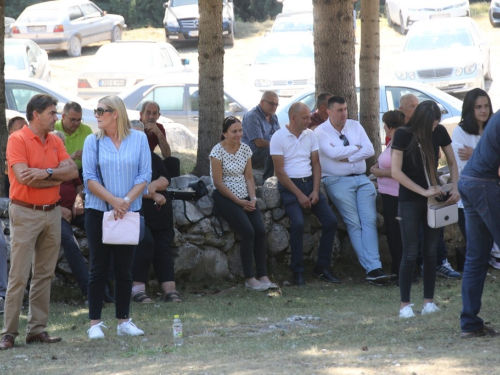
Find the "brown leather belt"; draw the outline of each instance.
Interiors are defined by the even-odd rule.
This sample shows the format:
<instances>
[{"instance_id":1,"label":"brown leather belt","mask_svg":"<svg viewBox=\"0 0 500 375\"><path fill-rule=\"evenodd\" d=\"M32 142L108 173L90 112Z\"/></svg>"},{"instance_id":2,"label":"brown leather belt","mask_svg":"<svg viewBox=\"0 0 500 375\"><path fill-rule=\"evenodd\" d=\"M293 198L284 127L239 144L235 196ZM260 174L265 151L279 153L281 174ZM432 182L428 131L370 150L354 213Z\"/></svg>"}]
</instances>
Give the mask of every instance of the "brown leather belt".
<instances>
[{"instance_id":1,"label":"brown leather belt","mask_svg":"<svg viewBox=\"0 0 500 375\"><path fill-rule=\"evenodd\" d=\"M21 201L12 199L10 203L35 210L46 211L50 211L54 209L61 204L58 202L54 203L56 204L46 205L35 205Z\"/></svg>"}]
</instances>

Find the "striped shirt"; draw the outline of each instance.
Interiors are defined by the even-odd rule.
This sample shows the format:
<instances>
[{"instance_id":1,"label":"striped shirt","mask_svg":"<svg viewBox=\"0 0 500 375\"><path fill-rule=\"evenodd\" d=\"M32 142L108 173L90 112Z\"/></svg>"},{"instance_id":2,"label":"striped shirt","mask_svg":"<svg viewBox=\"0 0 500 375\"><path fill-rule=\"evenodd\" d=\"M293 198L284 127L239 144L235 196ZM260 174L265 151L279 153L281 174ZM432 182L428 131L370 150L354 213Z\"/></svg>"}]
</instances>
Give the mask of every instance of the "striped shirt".
<instances>
[{"instance_id":1,"label":"striped shirt","mask_svg":"<svg viewBox=\"0 0 500 375\"><path fill-rule=\"evenodd\" d=\"M134 186L145 182L149 183L151 179L152 168L151 167L151 155L145 133L143 133L132 129L130 133L122 142L118 151L112 141L108 136L100 139L99 162L106 190L117 197L124 197ZM86 194L85 203L85 207L101 211L108 211L105 201L92 194L88 187L87 180L93 180L102 184L98 173L97 166L96 143L97 137L91 135L86 138L84 145L82 161L85 186L84 191ZM132 202L130 209L132 211L137 211L141 209L142 201L142 196ZM112 209L111 204L108 208Z\"/></svg>"}]
</instances>

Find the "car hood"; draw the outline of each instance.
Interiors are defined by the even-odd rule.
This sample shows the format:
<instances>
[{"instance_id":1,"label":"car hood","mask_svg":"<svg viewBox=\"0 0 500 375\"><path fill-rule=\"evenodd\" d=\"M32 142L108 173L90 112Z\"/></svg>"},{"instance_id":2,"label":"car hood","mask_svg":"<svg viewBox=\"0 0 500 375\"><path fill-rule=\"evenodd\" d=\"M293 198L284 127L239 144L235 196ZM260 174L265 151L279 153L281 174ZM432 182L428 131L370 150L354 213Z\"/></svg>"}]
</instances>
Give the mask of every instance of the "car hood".
<instances>
[{"instance_id":1,"label":"car hood","mask_svg":"<svg viewBox=\"0 0 500 375\"><path fill-rule=\"evenodd\" d=\"M419 69L426 69L444 67L464 66L472 62L480 63L482 59L482 54L478 47L464 47L462 48L452 48L435 50L404 52L401 55L398 66L398 69L412 70Z\"/></svg>"},{"instance_id":2,"label":"car hood","mask_svg":"<svg viewBox=\"0 0 500 375\"><path fill-rule=\"evenodd\" d=\"M301 62L295 63L291 62L285 66L282 64L265 64L253 65L251 74L254 79L259 78L268 78L273 80L294 79L305 79L314 78L315 74L315 67L313 61L309 61L307 62Z\"/></svg>"},{"instance_id":3,"label":"car hood","mask_svg":"<svg viewBox=\"0 0 500 375\"><path fill-rule=\"evenodd\" d=\"M191 4L193 5L188 5L172 7L169 8L172 13L174 14L177 19L194 18L199 18L198 4Z\"/></svg>"}]
</instances>

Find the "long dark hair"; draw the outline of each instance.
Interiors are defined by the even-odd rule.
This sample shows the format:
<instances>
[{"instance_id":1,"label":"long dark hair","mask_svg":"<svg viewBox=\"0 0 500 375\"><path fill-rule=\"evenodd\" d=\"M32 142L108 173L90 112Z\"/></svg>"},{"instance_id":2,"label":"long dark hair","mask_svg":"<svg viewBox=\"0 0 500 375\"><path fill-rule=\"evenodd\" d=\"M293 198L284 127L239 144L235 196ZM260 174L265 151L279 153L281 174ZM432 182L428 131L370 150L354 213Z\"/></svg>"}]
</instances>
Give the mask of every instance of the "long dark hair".
<instances>
[{"instance_id":1,"label":"long dark hair","mask_svg":"<svg viewBox=\"0 0 500 375\"><path fill-rule=\"evenodd\" d=\"M221 140L222 142L225 138L223 134L227 132L230 126L237 122L240 123L240 120L237 118L233 116L229 116L225 118L222 125L222 131Z\"/></svg>"},{"instance_id":2,"label":"long dark hair","mask_svg":"<svg viewBox=\"0 0 500 375\"><path fill-rule=\"evenodd\" d=\"M492 105L491 100L488 94L483 90L479 88L476 88L469 91L466 95L463 102L462 111L462 116L459 125L466 133L473 135L479 135L479 127L476 120L475 115L474 109L476 101L479 97L486 97L488 101L490 108L490 112L487 120L483 126L483 131L486 126L493 113Z\"/></svg>"},{"instance_id":3,"label":"long dark hair","mask_svg":"<svg viewBox=\"0 0 500 375\"><path fill-rule=\"evenodd\" d=\"M436 103L431 100L427 100L420 103L416 108L414 113L408 122L405 127L410 132L414 134L408 150L411 154L415 163L417 158L421 158L421 151L424 153L425 163L424 168L427 168L431 184L434 186L438 185L438 178L436 164L436 159L437 155L435 155L432 141L433 125L437 119L438 123L441 119L441 111ZM418 144L420 144L421 150L419 150Z\"/></svg>"}]
</instances>

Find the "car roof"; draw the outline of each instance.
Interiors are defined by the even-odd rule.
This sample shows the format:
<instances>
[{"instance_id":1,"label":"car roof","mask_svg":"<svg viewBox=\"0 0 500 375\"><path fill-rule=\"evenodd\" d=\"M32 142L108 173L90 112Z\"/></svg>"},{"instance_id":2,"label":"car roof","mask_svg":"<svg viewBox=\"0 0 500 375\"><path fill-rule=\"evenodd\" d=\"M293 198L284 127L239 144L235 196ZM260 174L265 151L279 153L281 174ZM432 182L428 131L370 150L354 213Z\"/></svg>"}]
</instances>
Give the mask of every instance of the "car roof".
<instances>
[{"instance_id":1,"label":"car roof","mask_svg":"<svg viewBox=\"0 0 500 375\"><path fill-rule=\"evenodd\" d=\"M91 2L88 0L56 0L54 1L49 1L36 4L27 7L25 8L30 10L35 9L56 9L54 8L60 9L62 6L67 7L73 5L87 3Z\"/></svg>"}]
</instances>

